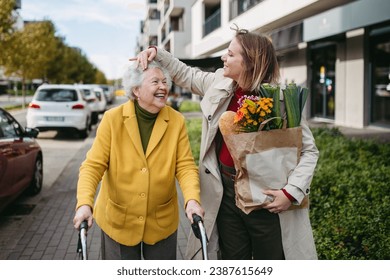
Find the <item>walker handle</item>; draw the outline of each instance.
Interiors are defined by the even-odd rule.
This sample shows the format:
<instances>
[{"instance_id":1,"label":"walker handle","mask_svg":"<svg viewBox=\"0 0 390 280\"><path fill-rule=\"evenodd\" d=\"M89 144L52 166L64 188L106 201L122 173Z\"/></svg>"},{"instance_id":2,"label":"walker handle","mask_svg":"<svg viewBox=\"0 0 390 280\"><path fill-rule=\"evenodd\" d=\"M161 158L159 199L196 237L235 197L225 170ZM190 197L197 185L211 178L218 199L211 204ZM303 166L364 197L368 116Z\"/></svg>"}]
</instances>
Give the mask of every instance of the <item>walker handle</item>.
<instances>
[{"instance_id":1,"label":"walker handle","mask_svg":"<svg viewBox=\"0 0 390 280\"><path fill-rule=\"evenodd\" d=\"M79 230L84 229L88 230L88 222L89 221L85 220L80 224L80 226Z\"/></svg>"},{"instance_id":2,"label":"walker handle","mask_svg":"<svg viewBox=\"0 0 390 280\"><path fill-rule=\"evenodd\" d=\"M198 215L194 213L192 216L193 218L193 223L191 225L193 231L195 236L199 239L201 239L201 235L199 227L199 222L203 222L201 217Z\"/></svg>"}]
</instances>

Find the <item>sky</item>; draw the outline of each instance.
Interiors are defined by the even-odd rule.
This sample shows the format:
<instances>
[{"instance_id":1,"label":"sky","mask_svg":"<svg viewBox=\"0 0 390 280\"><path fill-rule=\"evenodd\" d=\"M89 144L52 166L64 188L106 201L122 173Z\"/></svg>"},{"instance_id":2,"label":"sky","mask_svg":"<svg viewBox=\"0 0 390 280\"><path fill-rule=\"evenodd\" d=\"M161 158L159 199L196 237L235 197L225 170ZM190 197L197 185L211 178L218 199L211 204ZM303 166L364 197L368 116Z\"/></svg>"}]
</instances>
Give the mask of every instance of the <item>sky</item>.
<instances>
[{"instance_id":1,"label":"sky","mask_svg":"<svg viewBox=\"0 0 390 280\"><path fill-rule=\"evenodd\" d=\"M57 31L56 35L60 36L65 38L65 42L69 47L79 47L88 58L88 60L104 73L108 79L114 79L121 78L129 58L135 56L136 40L140 33L140 21L144 19L146 14L145 5L146 0L22 0L22 6L19 12L23 20L37 20L50 19L54 24Z\"/></svg>"}]
</instances>

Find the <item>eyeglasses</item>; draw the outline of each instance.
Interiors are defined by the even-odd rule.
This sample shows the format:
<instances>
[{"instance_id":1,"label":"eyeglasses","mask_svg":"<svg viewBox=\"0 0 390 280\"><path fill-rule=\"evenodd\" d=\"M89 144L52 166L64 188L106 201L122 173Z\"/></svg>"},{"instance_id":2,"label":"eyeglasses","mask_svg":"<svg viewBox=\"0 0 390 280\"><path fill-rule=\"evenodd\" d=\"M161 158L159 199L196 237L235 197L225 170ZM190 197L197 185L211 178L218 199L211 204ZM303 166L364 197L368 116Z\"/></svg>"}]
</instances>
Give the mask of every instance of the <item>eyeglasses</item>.
<instances>
[{"instance_id":1,"label":"eyeglasses","mask_svg":"<svg viewBox=\"0 0 390 280\"><path fill-rule=\"evenodd\" d=\"M234 26L232 26L229 28L237 33L235 34L246 34L250 32L246 29L241 29L236 25L238 24L233 23Z\"/></svg>"}]
</instances>

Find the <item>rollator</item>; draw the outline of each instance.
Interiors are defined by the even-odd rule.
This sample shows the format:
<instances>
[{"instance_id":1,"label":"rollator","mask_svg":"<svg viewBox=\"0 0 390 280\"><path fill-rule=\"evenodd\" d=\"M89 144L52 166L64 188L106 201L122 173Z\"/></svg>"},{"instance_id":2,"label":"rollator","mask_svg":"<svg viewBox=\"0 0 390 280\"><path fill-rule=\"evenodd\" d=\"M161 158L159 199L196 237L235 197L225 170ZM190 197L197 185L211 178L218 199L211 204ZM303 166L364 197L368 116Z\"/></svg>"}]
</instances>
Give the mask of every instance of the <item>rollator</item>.
<instances>
[{"instance_id":1,"label":"rollator","mask_svg":"<svg viewBox=\"0 0 390 280\"><path fill-rule=\"evenodd\" d=\"M88 223L86 220L81 223L79 231L78 245L77 247L78 259L82 260L86 260L88 259L87 248L87 237Z\"/></svg>"},{"instance_id":2,"label":"rollator","mask_svg":"<svg viewBox=\"0 0 390 280\"><path fill-rule=\"evenodd\" d=\"M193 222L191 226L195 236L199 239L200 239L201 244L202 254L204 260L208 260L208 256L207 249L208 240L203 222L202 218L198 215L197 214L193 214Z\"/></svg>"}]
</instances>

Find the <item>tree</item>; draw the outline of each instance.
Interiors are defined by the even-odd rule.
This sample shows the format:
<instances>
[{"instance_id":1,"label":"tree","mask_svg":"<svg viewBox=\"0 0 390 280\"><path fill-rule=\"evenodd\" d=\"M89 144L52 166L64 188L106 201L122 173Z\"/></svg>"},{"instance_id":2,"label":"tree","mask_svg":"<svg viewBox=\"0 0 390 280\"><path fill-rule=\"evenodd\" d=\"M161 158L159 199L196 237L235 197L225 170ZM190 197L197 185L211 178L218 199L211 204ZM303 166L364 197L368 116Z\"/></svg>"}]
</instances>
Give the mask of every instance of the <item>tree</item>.
<instances>
[{"instance_id":1,"label":"tree","mask_svg":"<svg viewBox=\"0 0 390 280\"><path fill-rule=\"evenodd\" d=\"M104 74L104 73L99 70L96 71L95 79L95 83L98 84L107 84L107 80Z\"/></svg>"},{"instance_id":2,"label":"tree","mask_svg":"<svg viewBox=\"0 0 390 280\"><path fill-rule=\"evenodd\" d=\"M82 53L81 49L67 46L63 44L59 43L58 55L56 59L51 66L51 76L50 80L59 83L95 83L95 78L96 68L89 62L86 56Z\"/></svg>"},{"instance_id":3,"label":"tree","mask_svg":"<svg viewBox=\"0 0 390 280\"><path fill-rule=\"evenodd\" d=\"M22 30L16 31L10 39L9 42L12 47L12 52L8 52L4 62L5 70L6 75L14 74L22 78L22 93L24 99L25 93L25 84L27 79L41 78L41 79L46 80L50 64L54 59L56 52L55 46L56 48L55 28L52 22L47 20L43 21L26 23Z\"/></svg>"},{"instance_id":4,"label":"tree","mask_svg":"<svg viewBox=\"0 0 390 280\"><path fill-rule=\"evenodd\" d=\"M0 59L0 65L4 66L6 75L16 75L22 79L23 95L25 95L25 81L39 78L45 81L59 83L75 83L79 82L88 83L96 83L96 80L105 80L104 73L98 74L98 70L88 59L81 49L67 46L64 42L64 38L55 35L56 29L53 23L49 20L25 22L23 29L16 31L13 28L15 20L12 15L12 11L14 7L14 0L0 0L1 7L0 12L0 36L1 40Z\"/></svg>"},{"instance_id":5,"label":"tree","mask_svg":"<svg viewBox=\"0 0 390 280\"><path fill-rule=\"evenodd\" d=\"M8 46L9 41L14 31L14 28L16 20L12 13L15 5L15 0L0 0L0 65L2 65L6 56L6 50Z\"/></svg>"}]
</instances>

